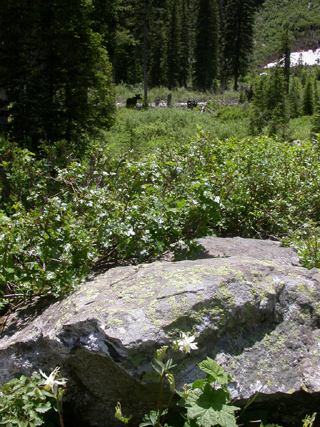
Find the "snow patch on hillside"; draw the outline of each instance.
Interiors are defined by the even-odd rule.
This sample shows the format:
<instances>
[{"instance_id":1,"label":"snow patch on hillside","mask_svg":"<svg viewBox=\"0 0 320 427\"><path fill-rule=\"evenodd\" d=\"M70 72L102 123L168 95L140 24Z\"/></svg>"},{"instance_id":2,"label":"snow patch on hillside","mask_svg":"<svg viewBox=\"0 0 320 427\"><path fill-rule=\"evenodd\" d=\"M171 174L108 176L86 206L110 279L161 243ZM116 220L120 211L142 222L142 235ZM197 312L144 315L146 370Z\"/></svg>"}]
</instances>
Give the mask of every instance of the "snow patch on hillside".
<instances>
[{"instance_id":1,"label":"snow patch on hillside","mask_svg":"<svg viewBox=\"0 0 320 427\"><path fill-rule=\"evenodd\" d=\"M303 65L319 65L320 61L320 47L319 49L297 52L292 52L290 56L290 60L291 66L295 66L300 64ZM266 65L265 68L272 68L276 66L278 62L273 62Z\"/></svg>"}]
</instances>

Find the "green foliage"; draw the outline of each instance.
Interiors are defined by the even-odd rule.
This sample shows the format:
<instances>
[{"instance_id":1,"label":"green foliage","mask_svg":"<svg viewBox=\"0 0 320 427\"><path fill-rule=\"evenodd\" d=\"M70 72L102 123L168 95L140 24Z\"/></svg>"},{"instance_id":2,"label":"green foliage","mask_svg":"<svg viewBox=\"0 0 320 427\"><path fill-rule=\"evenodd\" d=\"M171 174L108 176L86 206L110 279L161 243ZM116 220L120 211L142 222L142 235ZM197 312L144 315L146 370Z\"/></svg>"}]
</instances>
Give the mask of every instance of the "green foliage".
<instances>
[{"instance_id":1,"label":"green foliage","mask_svg":"<svg viewBox=\"0 0 320 427\"><path fill-rule=\"evenodd\" d=\"M93 268L154 259L173 244L181 245L197 237L215 233L221 235L266 238L272 236L280 238L290 234L312 220L317 228L320 211L317 196L319 192L319 146L316 139L309 142L296 141L292 144L266 137L220 140L196 127L196 123L203 119L203 127L213 125L213 132L218 133L223 122L228 129L232 122L237 129L248 109L240 106L217 108L215 121L212 114L164 109L151 109L146 112L124 112L114 134L108 134L110 145L91 142L81 161L76 160L77 153L68 151L68 145L62 142L46 148L46 157L40 160L24 149L3 140L0 150L0 261L3 266L0 277L0 289L1 305L14 306L24 299L42 295L63 296L84 280ZM123 133L122 149L111 146L112 138ZM146 150L141 149L144 140L154 141Z\"/></svg>"},{"instance_id":2,"label":"green foliage","mask_svg":"<svg viewBox=\"0 0 320 427\"><path fill-rule=\"evenodd\" d=\"M166 144L171 140L182 145L191 138L196 138L198 132L198 128L205 129L219 138L223 139L228 138L236 134L240 138L247 136L248 132L248 120L249 110L246 106L228 105L226 99L220 100L217 102L208 104L208 108L216 112L214 115L206 111L202 114L195 109L192 111L186 109L171 108L150 108L146 111L129 111L123 108L119 108L116 122L106 137L109 143L109 147L115 155L121 153L130 149L134 149L134 155L139 156L143 153L149 153L154 151L159 147Z\"/></svg>"},{"instance_id":3,"label":"green foliage","mask_svg":"<svg viewBox=\"0 0 320 427\"><path fill-rule=\"evenodd\" d=\"M290 88L289 93L289 100L290 114L290 118L296 118L300 116L301 112L301 85L299 81L296 77L292 77L291 80Z\"/></svg>"},{"instance_id":4,"label":"green foliage","mask_svg":"<svg viewBox=\"0 0 320 427\"><path fill-rule=\"evenodd\" d=\"M306 416L302 421L303 424L302 427L312 427L314 423L317 413L315 412L311 415L313 416L306 415ZM269 424L265 425L261 424L260 427L281 427L280 425L276 424Z\"/></svg>"},{"instance_id":5,"label":"green foliage","mask_svg":"<svg viewBox=\"0 0 320 427\"><path fill-rule=\"evenodd\" d=\"M55 402L51 394L42 387L43 381L39 374L28 377L22 375L13 379L2 385L0 396L0 425L4 425L8 427L18 426L19 427L33 427L43 425L50 427L55 425L53 421L54 415Z\"/></svg>"},{"instance_id":6,"label":"green foliage","mask_svg":"<svg viewBox=\"0 0 320 427\"><path fill-rule=\"evenodd\" d=\"M256 17L254 37L256 41L255 50L255 63L261 64L266 62L274 53L278 51L278 45L279 33L287 29L292 40L293 50L316 49L320 33L320 6L319 2L312 2L309 7L309 0L265 0L259 9Z\"/></svg>"},{"instance_id":7,"label":"green foliage","mask_svg":"<svg viewBox=\"0 0 320 427\"><path fill-rule=\"evenodd\" d=\"M250 123L250 128L252 135L256 135L262 132L263 128L267 127L268 136L278 135L285 139L287 135L288 121L288 112L285 81L283 71L278 67L265 79L261 79L257 86L252 106L251 118Z\"/></svg>"},{"instance_id":8,"label":"green foliage","mask_svg":"<svg viewBox=\"0 0 320 427\"><path fill-rule=\"evenodd\" d=\"M294 232L286 239L284 239L284 243L288 243L290 241L291 245L299 255L300 261L303 266L307 268L314 268L312 267L320 268L320 227L314 222L310 221L310 222L303 224Z\"/></svg>"},{"instance_id":9,"label":"green foliage","mask_svg":"<svg viewBox=\"0 0 320 427\"><path fill-rule=\"evenodd\" d=\"M231 427L237 427L235 413L240 408L230 405L231 399L230 393L227 387L228 382L233 379L230 375L225 373L222 367L218 365L215 361L207 357L207 359L199 364L200 369L206 373L205 380L198 380L194 382L187 398L184 393L180 393L182 399L179 404L187 409L187 420L185 425L190 426L208 427L212 426ZM218 384L220 388L216 388Z\"/></svg>"},{"instance_id":10,"label":"green foliage","mask_svg":"<svg viewBox=\"0 0 320 427\"><path fill-rule=\"evenodd\" d=\"M311 416L307 415L302 421L303 423L303 427L312 427L314 423L317 413L315 411Z\"/></svg>"},{"instance_id":11,"label":"green foliage","mask_svg":"<svg viewBox=\"0 0 320 427\"><path fill-rule=\"evenodd\" d=\"M312 117L308 116L304 116L295 119L291 119L289 123L289 132L290 138L293 144L297 144L301 142L302 141L306 141L310 139L310 137L311 121Z\"/></svg>"},{"instance_id":12,"label":"green foliage","mask_svg":"<svg viewBox=\"0 0 320 427\"><path fill-rule=\"evenodd\" d=\"M312 119L311 136L315 136L315 135L320 133L320 103L319 101L316 105L315 109L315 113Z\"/></svg>"},{"instance_id":13,"label":"green foliage","mask_svg":"<svg viewBox=\"0 0 320 427\"><path fill-rule=\"evenodd\" d=\"M111 77L111 68L101 35L93 30L92 14L94 7L92 1L80 1L70 5L64 1L48 2L34 1L32 6L25 0L17 2L9 0L0 18L0 56L2 64L0 75L0 87L5 90L7 113L11 117L7 125L8 131L12 139L34 151L38 151L42 140L48 144L63 139L73 144L84 143L84 135L96 135L99 129L111 125L114 107L113 87Z\"/></svg>"},{"instance_id":14,"label":"green foliage","mask_svg":"<svg viewBox=\"0 0 320 427\"><path fill-rule=\"evenodd\" d=\"M15 195L12 200L2 200L3 218L1 225L0 257L3 268L0 278L0 291L2 296L11 295L28 298L37 295L49 295L60 296L68 292L85 277L93 266L118 260L134 258L142 260L160 254L173 243L207 233L207 225L216 223L218 205L207 173L193 168L188 155L188 147L166 147L158 153L137 161L129 159L112 159L98 146L92 145L82 163L72 162L63 168L55 167L46 160L36 161L26 152L14 148L10 154L7 149L3 154L12 161L2 161L3 179L0 192L8 191L6 183L10 182L10 192ZM28 166L21 170L18 177L14 174L21 160L21 153L28 161Z\"/></svg>"},{"instance_id":15,"label":"green foliage","mask_svg":"<svg viewBox=\"0 0 320 427\"><path fill-rule=\"evenodd\" d=\"M187 412L184 426L190 426L209 427L213 426L228 427L236 427L236 421L235 412L240 408L230 405L231 397L230 393L227 387L228 382L232 380L231 376L224 372L223 368L207 356L207 359L199 364L200 369L206 373L205 379L201 380L197 380L192 384L182 387L183 391L177 393L182 397L178 406L186 408ZM155 427L168 426L164 422L169 409L172 397L176 393L174 377L172 370L175 366L172 358L175 351L179 350L186 354L197 349L197 345L194 341L194 336L189 337L186 333L180 332L180 339L175 340L168 346L163 346L157 351L152 363L153 368L157 372L160 384L157 409L145 415L139 427L145 427L150 426ZM168 405L163 409L164 384L167 379L172 394ZM127 419L121 415L121 408L117 404L115 417L125 423Z\"/></svg>"},{"instance_id":16,"label":"green foliage","mask_svg":"<svg viewBox=\"0 0 320 427\"><path fill-rule=\"evenodd\" d=\"M318 222L318 205L316 199L320 181L317 169L319 164L319 149L316 142L304 143L300 142L293 146L289 143L282 142L278 139L259 137L238 142L233 140L224 143L224 147L216 148L219 171L215 165L216 175L225 184L220 186L219 194L222 206L220 223L222 235L240 235L244 237L257 237L264 238L272 236L282 237L305 223L307 218Z\"/></svg>"},{"instance_id":17,"label":"green foliage","mask_svg":"<svg viewBox=\"0 0 320 427\"><path fill-rule=\"evenodd\" d=\"M200 0L199 5L196 26L195 50L194 55L195 56L193 82L193 86L203 91L209 90L212 88L214 80L217 76L218 70L218 54L219 22L218 5L217 0Z\"/></svg>"},{"instance_id":18,"label":"green foliage","mask_svg":"<svg viewBox=\"0 0 320 427\"><path fill-rule=\"evenodd\" d=\"M234 89L238 91L238 80L240 76L243 76L247 73L254 46L253 32L254 28L254 20L255 10L253 0L228 0L226 8L225 25L223 37L223 58L226 70L226 76L234 78Z\"/></svg>"},{"instance_id":19,"label":"green foliage","mask_svg":"<svg viewBox=\"0 0 320 427\"><path fill-rule=\"evenodd\" d=\"M302 110L303 114L308 115L312 115L314 111L314 97L312 80L311 79L309 75L307 81L307 82L304 88L303 95Z\"/></svg>"},{"instance_id":20,"label":"green foliage","mask_svg":"<svg viewBox=\"0 0 320 427\"><path fill-rule=\"evenodd\" d=\"M124 423L124 424L128 424L131 418L131 416L129 417L125 417L122 413L121 405L120 402L118 402L116 407L115 408L115 418Z\"/></svg>"},{"instance_id":21,"label":"green foliage","mask_svg":"<svg viewBox=\"0 0 320 427\"><path fill-rule=\"evenodd\" d=\"M222 121L224 121L239 120L248 118L250 110L245 105L243 106L223 106L218 109L216 113L216 118L217 118Z\"/></svg>"}]
</instances>

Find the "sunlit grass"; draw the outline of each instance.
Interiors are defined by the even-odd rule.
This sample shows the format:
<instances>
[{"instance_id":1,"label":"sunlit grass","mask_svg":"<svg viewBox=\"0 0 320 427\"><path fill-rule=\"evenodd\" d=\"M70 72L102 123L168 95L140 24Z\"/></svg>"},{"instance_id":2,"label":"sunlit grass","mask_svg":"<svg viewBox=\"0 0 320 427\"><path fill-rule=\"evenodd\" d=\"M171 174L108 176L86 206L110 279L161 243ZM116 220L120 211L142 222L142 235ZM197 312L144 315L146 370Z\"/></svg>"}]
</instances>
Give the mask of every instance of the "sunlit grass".
<instances>
[{"instance_id":1,"label":"sunlit grass","mask_svg":"<svg viewBox=\"0 0 320 427\"><path fill-rule=\"evenodd\" d=\"M239 139L246 137L248 135L249 119L242 106L237 106L227 107L223 106L220 110L216 110L214 114L206 111L202 114L199 107L190 111L186 108L159 108L151 107L145 110L127 109L124 107L119 107L117 111L117 119L115 124L111 130L105 135L109 146L116 152L124 152L130 150L134 150L138 154L150 152L171 140L177 141L182 144L196 137L200 133L209 133L219 139L224 139L232 137Z\"/></svg>"},{"instance_id":2,"label":"sunlit grass","mask_svg":"<svg viewBox=\"0 0 320 427\"><path fill-rule=\"evenodd\" d=\"M249 136L250 105L246 102L242 104L238 103L241 92L227 91L222 94L191 92L184 88L179 88L172 91L172 108L166 108L166 101L169 90L164 87L152 88L148 93L149 108L126 109L123 105L118 105L116 123L105 136L108 147L116 154L121 154L130 151L137 156L151 152L173 140L183 144L197 137L199 133L208 133L215 138L222 140L233 138L240 140ZM291 119L285 139L292 141L308 141L310 138L311 118L306 116L295 119ZM132 86L123 84L116 87L116 100L124 102L126 98L138 93L143 94L143 85ZM209 107L210 111L206 110L201 113L201 105L189 111L184 103L189 99L201 101ZM159 96L163 102L162 107L154 107L154 99ZM267 135L269 129L266 128L263 133Z\"/></svg>"}]
</instances>

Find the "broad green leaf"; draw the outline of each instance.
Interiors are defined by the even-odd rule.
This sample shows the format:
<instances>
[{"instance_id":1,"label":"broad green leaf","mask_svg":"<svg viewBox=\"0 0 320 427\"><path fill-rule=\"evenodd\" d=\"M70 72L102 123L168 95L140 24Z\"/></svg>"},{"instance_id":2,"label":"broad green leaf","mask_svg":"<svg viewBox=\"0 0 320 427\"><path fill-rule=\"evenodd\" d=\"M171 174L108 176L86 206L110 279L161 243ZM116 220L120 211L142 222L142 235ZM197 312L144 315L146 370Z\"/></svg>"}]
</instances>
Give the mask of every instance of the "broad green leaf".
<instances>
[{"instance_id":1,"label":"broad green leaf","mask_svg":"<svg viewBox=\"0 0 320 427\"><path fill-rule=\"evenodd\" d=\"M205 379L201 380L197 380L193 383L192 384L192 389L202 389L203 386L209 382Z\"/></svg>"},{"instance_id":2,"label":"broad green leaf","mask_svg":"<svg viewBox=\"0 0 320 427\"><path fill-rule=\"evenodd\" d=\"M196 390L189 394L187 401L187 415L191 420L195 420L200 427L209 427L217 425L223 427L235 427L237 426L234 412L240 408L233 406L227 404L229 400L227 393L220 389L216 390L207 384L203 390Z\"/></svg>"},{"instance_id":3,"label":"broad green leaf","mask_svg":"<svg viewBox=\"0 0 320 427\"><path fill-rule=\"evenodd\" d=\"M212 376L212 380L217 382L222 385L223 384L227 384L231 379L230 375L226 374L221 366L212 359L208 357L207 358L207 359L203 361L199 364L200 369L207 373L211 378Z\"/></svg>"},{"instance_id":4,"label":"broad green leaf","mask_svg":"<svg viewBox=\"0 0 320 427\"><path fill-rule=\"evenodd\" d=\"M36 408L35 406L35 411L39 413L44 413L50 410L51 408L51 403L49 402L45 402L47 403L41 403L37 404Z\"/></svg>"}]
</instances>

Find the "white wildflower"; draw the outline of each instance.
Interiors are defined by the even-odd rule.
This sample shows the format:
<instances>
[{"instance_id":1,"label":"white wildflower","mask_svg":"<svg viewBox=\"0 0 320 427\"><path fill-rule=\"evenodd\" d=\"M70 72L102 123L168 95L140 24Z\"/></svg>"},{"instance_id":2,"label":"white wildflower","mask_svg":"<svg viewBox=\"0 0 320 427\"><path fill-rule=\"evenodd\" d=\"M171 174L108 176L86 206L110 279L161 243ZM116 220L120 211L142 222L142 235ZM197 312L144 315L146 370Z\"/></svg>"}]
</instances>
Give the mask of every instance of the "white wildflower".
<instances>
[{"instance_id":1,"label":"white wildflower","mask_svg":"<svg viewBox=\"0 0 320 427\"><path fill-rule=\"evenodd\" d=\"M57 395L58 387L61 386L66 387L66 381L68 381L64 378L57 380L56 381L56 377L59 373L60 368L56 367L51 373L48 377L46 374L45 374L40 370L39 370L42 377L46 379L45 384L44 382L44 387L47 391L51 391L55 396Z\"/></svg>"},{"instance_id":2,"label":"white wildflower","mask_svg":"<svg viewBox=\"0 0 320 427\"><path fill-rule=\"evenodd\" d=\"M195 336L187 336L185 333L181 332L180 333L180 338L177 342L180 352L181 351L186 354L186 353L190 353L191 350L196 350L198 349L197 344L198 343L194 342L195 338Z\"/></svg>"}]
</instances>

